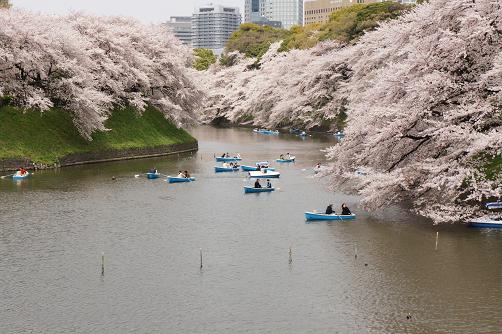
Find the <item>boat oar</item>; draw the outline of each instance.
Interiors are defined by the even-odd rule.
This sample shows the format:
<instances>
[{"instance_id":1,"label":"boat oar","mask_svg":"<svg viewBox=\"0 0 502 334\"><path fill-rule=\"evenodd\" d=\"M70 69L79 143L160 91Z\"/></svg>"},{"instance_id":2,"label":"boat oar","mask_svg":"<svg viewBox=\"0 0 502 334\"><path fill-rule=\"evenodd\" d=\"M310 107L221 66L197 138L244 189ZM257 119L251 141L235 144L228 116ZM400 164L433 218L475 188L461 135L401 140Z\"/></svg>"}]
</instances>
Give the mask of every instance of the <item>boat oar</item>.
<instances>
[{"instance_id":1,"label":"boat oar","mask_svg":"<svg viewBox=\"0 0 502 334\"><path fill-rule=\"evenodd\" d=\"M10 177L16 174L14 173L15 174L5 175L0 177L2 179L6 179L4 178Z\"/></svg>"}]
</instances>

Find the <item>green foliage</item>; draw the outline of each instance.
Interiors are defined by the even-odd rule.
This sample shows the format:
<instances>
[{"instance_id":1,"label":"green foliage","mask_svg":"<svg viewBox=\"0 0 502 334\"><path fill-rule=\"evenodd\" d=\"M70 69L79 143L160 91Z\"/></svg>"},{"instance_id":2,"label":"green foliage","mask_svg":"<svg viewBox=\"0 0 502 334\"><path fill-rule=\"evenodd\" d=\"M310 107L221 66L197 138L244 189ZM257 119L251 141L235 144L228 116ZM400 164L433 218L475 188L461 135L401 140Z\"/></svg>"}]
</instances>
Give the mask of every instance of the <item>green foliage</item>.
<instances>
[{"instance_id":1,"label":"green foliage","mask_svg":"<svg viewBox=\"0 0 502 334\"><path fill-rule=\"evenodd\" d=\"M482 160L482 164L480 168L481 171L488 180L495 180L502 172L502 155L490 156L485 155L481 160Z\"/></svg>"},{"instance_id":2,"label":"green foliage","mask_svg":"<svg viewBox=\"0 0 502 334\"><path fill-rule=\"evenodd\" d=\"M197 48L193 50L196 57L196 59L194 63L194 68L200 71L207 70L212 64L216 63L217 59L215 55L212 50L203 48Z\"/></svg>"},{"instance_id":3,"label":"green foliage","mask_svg":"<svg viewBox=\"0 0 502 334\"><path fill-rule=\"evenodd\" d=\"M285 39L291 32L285 29L281 29L249 23L246 23L241 25L239 29L232 34L226 45L226 52L238 51L244 54L248 57L261 58L267 51L272 43Z\"/></svg>"},{"instance_id":4,"label":"green foliage","mask_svg":"<svg viewBox=\"0 0 502 334\"><path fill-rule=\"evenodd\" d=\"M319 40L337 40L341 42L350 42L360 37L367 31L375 29L379 24L379 22L394 19L410 9L410 6L401 4L394 2L381 2L383 3L358 4L340 9L332 13L329 22L322 26Z\"/></svg>"},{"instance_id":5,"label":"green foliage","mask_svg":"<svg viewBox=\"0 0 502 334\"><path fill-rule=\"evenodd\" d=\"M18 108L8 106L0 107L0 158L29 158L38 163L54 163L62 156L73 153L98 152L113 149L123 149L153 147L196 141L193 137L184 130L178 128L166 120L159 111L151 107L147 108L141 116L132 108L127 108L115 110L105 124L110 131L95 133L93 137L93 141L89 142L80 136L73 124L71 115L67 112L57 109L52 109L43 113L32 111L24 111Z\"/></svg>"},{"instance_id":6,"label":"green foliage","mask_svg":"<svg viewBox=\"0 0 502 334\"><path fill-rule=\"evenodd\" d=\"M329 22L322 24L314 24L303 26L294 26L289 30L275 28L248 23L241 25L240 29L232 34L226 46L226 52L238 51L244 54L248 57L260 58L268 50L271 43L279 41L283 41L279 51L288 51L292 49L306 49L315 46L319 41L334 40L344 43L348 43L357 40L366 31L375 29L378 25L380 21L384 21L396 18L412 7L394 2L384 2L382 3L360 4L354 5L337 10L332 14Z\"/></svg>"},{"instance_id":7,"label":"green foliage","mask_svg":"<svg viewBox=\"0 0 502 334\"><path fill-rule=\"evenodd\" d=\"M225 66L229 67L235 65L237 59L237 55L233 54L222 54L220 57L220 64L223 66Z\"/></svg>"}]
</instances>

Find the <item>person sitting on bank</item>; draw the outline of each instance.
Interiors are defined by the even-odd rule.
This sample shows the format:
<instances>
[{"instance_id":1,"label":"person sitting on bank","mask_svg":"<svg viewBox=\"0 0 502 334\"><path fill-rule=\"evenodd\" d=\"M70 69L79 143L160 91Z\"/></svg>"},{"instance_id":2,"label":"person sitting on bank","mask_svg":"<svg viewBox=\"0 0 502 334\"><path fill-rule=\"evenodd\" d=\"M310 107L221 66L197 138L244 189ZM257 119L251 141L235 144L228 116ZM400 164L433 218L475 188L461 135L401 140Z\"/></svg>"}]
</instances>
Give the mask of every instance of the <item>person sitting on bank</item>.
<instances>
[{"instance_id":1,"label":"person sitting on bank","mask_svg":"<svg viewBox=\"0 0 502 334\"><path fill-rule=\"evenodd\" d=\"M347 205L344 202L342 205L342 213L340 214L345 215L351 215L351 212Z\"/></svg>"},{"instance_id":2,"label":"person sitting on bank","mask_svg":"<svg viewBox=\"0 0 502 334\"><path fill-rule=\"evenodd\" d=\"M325 214L335 214L335 211L333 209L333 204L329 204L326 209Z\"/></svg>"},{"instance_id":3,"label":"person sitting on bank","mask_svg":"<svg viewBox=\"0 0 502 334\"><path fill-rule=\"evenodd\" d=\"M190 178L190 173L189 175L188 171L184 171L185 178Z\"/></svg>"},{"instance_id":4,"label":"person sitting on bank","mask_svg":"<svg viewBox=\"0 0 502 334\"><path fill-rule=\"evenodd\" d=\"M268 189L272 188L272 185L269 179L267 179L267 188L270 188Z\"/></svg>"},{"instance_id":5,"label":"person sitting on bank","mask_svg":"<svg viewBox=\"0 0 502 334\"><path fill-rule=\"evenodd\" d=\"M260 185L259 179L256 179L254 186L254 188L262 188L261 183Z\"/></svg>"}]
</instances>

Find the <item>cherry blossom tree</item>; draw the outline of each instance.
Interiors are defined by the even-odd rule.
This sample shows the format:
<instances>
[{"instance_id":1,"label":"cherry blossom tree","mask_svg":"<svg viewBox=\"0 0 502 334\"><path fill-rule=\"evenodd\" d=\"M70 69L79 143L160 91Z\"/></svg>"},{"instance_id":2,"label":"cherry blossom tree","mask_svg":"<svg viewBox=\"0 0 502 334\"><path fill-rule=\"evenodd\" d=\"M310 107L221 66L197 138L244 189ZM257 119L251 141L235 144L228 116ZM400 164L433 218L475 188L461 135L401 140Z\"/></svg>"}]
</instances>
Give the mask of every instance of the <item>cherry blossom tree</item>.
<instances>
[{"instance_id":1,"label":"cherry blossom tree","mask_svg":"<svg viewBox=\"0 0 502 334\"><path fill-rule=\"evenodd\" d=\"M199 106L198 91L186 75L187 68L193 62L191 51L179 43L173 35L160 26L141 24L131 19L112 17L95 17L77 13L66 16L53 16L12 9L0 11L0 95L10 96L14 104L43 111L55 106L60 107L72 113L75 124L82 135L91 140L92 132L105 129L103 124L114 108L132 104L141 113L147 104L157 107L169 119L179 124L196 120L196 111Z\"/></svg>"},{"instance_id":2,"label":"cherry blossom tree","mask_svg":"<svg viewBox=\"0 0 502 334\"><path fill-rule=\"evenodd\" d=\"M313 126L332 121L341 110L349 114L345 140L326 151L333 164L326 174L337 188L342 186L360 193L366 206L373 209L396 203L410 202L414 211L438 223L462 221L482 213L482 202L491 199L502 199L501 171L488 175L483 167L502 153L502 3L492 0L431 0L398 19L383 24L375 31L366 34L354 45L343 46L327 42L309 50L278 53L274 47L259 62L243 59L235 67L211 69L213 76L207 78L206 87L210 88L206 112L207 119L226 118L233 122L269 126L298 125Z\"/></svg>"}]
</instances>

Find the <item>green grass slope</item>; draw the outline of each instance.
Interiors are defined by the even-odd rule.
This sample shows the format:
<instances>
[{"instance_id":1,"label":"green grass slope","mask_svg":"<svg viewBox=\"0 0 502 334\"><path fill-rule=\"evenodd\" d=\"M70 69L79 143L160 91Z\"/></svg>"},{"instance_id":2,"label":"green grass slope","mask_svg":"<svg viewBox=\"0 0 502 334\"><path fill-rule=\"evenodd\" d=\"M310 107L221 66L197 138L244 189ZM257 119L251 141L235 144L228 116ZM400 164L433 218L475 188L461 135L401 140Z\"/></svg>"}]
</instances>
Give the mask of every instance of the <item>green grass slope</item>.
<instances>
[{"instance_id":1,"label":"green grass slope","mask_svg":"<svg viewBox=\"0 0 502 334\"><path fill-rule=\"evenodd\" d=\"M155 147L166 145L193 142L197 141L188 132L175 126L166 120L160 112L154 108L150 107L140 116L134 109L130 108L115 110L105 124L110 131L95 133L93 137L93 141L89 142L80 136L72 122L70 113L57 109L53 109L43 113L32 111L25 112L18 108L10 106L2 106L0 110L0 159L19 158L28 158L37 163L54 163L60 158L68 154L106 151L112 149L125 149Z\"/></svg>"}]
</instances>

